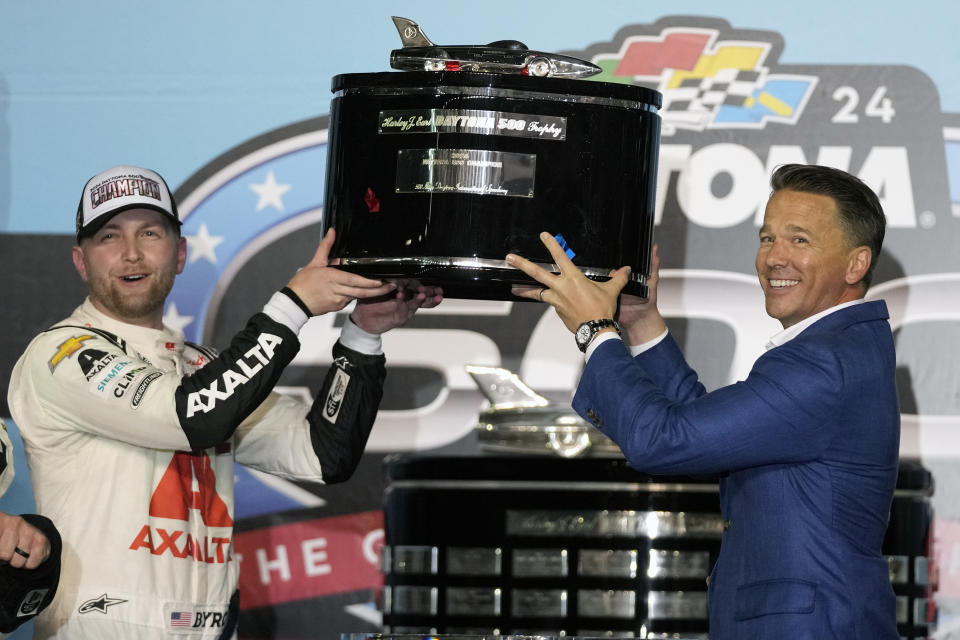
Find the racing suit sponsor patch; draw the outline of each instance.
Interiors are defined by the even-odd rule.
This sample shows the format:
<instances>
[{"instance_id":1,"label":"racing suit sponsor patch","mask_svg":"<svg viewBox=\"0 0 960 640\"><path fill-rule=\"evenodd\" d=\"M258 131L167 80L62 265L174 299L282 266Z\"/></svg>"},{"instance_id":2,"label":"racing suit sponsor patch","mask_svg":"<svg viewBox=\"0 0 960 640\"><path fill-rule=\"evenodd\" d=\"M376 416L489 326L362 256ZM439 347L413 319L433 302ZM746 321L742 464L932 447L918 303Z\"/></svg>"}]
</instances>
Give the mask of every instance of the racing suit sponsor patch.
<instances>
[{"instance_id":1,"label":"racing suit sponsor patch","mask_svg":"<svg viewBox=\"0 0 960 640\"><path fill-rule=\"evenodd\" d=\"M162 376L162 372L155 371L145 376L138 386L130 400L130 407L136 410L140 405L147 389L154 381Z\"/></svg>"},{"instance_id":2,"label":"racing suit sponsor patch","mask_svg":"<svg viewBox=\"0 0 960 640\"><path fill-rule=\"evenodd\" d=\"M333 380L325 402L323 414L325 419L332 423L336 423L350 380L350 375L342 368L338 367Z\"/></svg>"},{"instance_id":3,"label":"racing suit sponsor patch","mask_svg":"<svg viewBox=\"0 0 960 640\"><path fill-rule=\"evenodd\" d=\"M64 359L69 357L82 347L83 341L93 338L93 335L81 335L71 337L59 345L57 351L48 362L48 367L52 373L60 362Z\"/></svg>"},{"instance_id":4,"label":"racing suit sponsor patch","mask_svg":"<svg viewBox=\"0 0 960 640\"><path fill-rule=\"evenodd\" d=\"M190 393L187 397L186 410L186 417L190 418L197 413L205 413L214 409L219 401L231 398L237 388L245 384L267 365L273 358L277 347L283 343L283 339L278 336L263 332L257 338L257 346L250 349L230 367L226 369L220 377L212 381L209 386Z\"/></svg>"},{"instance_id":5,"label":"racing suit sponsor patch","mask_svg":"<svg viewBox=\"0 0 960 640\"><path fill-rule=\"evenodd\" d=\"M78 608L78 614L85 614L93 612L98 612L105 615L108 613L107 609L111 606L121 604L128 601L118 598L113 598L104 593L99 596L86 601Z\"/></svg>"},{"instance_id":6,"label":"racing suit sponsor patch","mask_svg":"<svg viewBox=\"0 0 960 640\"><path fill-rule=\"evenodd\" d=\"M89 382L118 358L118 355L114 353L109 353L96 349L86 349L77 356L77 362L87 381Z\"/></svg>"},{"instance_id":7,"label":"racing suit sponsor patch","mask_svg":"<svg viewBox=\"0 0 960 640\"><path fill-rule=\"evenodd\" d=\"M227 621L228 605L199 605L191 603L167 603L164 608L164 614L165 626L170 633L177 634L193 634L203 630L218 631L222 629Z\"/></svg>"},{"instance_id":8,"label":"racing suit sponsor patch","mask_svg":"<svg viewBox=\"0 0 960 640\"><path fill-rule=\"evenodd\" d=\"M145 365L133 368L121 373L122 370L126 368L126 363L117 363L114 367L110 369L104 377L98 380L96 388L96 393L104 393L119 400L124 398L129 390L144 373L149 368Z\"/></svg>"}]
</instances>

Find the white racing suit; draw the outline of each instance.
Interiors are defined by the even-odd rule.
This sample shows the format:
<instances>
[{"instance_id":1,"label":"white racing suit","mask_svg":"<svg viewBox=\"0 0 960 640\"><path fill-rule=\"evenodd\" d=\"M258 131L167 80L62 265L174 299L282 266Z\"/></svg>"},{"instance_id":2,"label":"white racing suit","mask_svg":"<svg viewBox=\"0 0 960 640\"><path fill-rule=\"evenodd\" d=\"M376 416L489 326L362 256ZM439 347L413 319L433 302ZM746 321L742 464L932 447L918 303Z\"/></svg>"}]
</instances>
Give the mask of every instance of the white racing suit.
<instances>
[{"instance_id":1,"label":"white racing suit","mask_svg":"<svg viewBox=\"0 0 960 640\"><path fill-rule=\"evenodd\" d=\"M209 639L234 637L237 612L238 559L233 556L234 462L285 478L328 483L347 479L360 459L381 398L385 369L378 339L347 321L340 340L333 348L334 362L312 407L271 390L300 347L296 334L308 318L296 296L287 289L274 295L221 354L186 342L178 331L149 329L118 322L99 312L87 299L70 317L33 339L12 373L8 401L25 444L38 510L55 522L63 538L61 585L51 606L35 620L35 637L74 639ZM368 354L348 348L344 343L360 345Z\"/></svg>"}]
</instances>

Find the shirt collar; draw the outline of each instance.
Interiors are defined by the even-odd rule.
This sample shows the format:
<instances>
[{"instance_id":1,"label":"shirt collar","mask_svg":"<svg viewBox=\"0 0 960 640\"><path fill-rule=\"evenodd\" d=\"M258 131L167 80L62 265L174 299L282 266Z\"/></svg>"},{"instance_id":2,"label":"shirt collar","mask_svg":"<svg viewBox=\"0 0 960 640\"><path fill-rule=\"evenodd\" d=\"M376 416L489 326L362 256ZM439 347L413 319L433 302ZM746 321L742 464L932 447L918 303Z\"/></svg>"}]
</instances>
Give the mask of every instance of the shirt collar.
<instances>
[{"instance_id":1,"label":"shirt collar","mask_svg":"<svg viewBox=\"0 0 960 640\"><path fill-rule=\"evenodd\" d=\"M807 328L819 320L839 310L865 302L866 301L862 298L856 300L850 301L833 306L803 320L791 326L772 336L765 346L766 350L781 346L794 338Z\"/></svg>"}]
</instances>

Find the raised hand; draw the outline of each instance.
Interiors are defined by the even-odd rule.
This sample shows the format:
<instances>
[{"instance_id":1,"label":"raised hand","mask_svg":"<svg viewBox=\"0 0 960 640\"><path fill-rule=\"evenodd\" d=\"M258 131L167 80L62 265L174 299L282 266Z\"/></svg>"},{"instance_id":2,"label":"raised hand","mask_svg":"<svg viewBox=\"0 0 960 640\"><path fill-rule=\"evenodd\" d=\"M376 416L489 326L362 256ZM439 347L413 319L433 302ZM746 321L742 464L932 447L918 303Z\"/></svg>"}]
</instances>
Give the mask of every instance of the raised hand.
<instances>
[{"instance_id":1,"label":"raised hand","mask_svg":"<svg viewBox=\"0 0 960 640\"><path fill-rule=\"evenodd\" d=\"M388 330L405 325L413 316L418 309L435 307L443 300L443 293L439 287L427 286L411 280L402 280L395 283L397 287L396 292L381 298L370 298L359 300L355 309L351 315L353 322L369 333L380 334Z\"/></svg>"},{"instance_id":2,"label":"raised hand","mask_svg":"<svg viewBox=\"0 0 960 640\"><path fill-rule=\"evenodd\" d=\"M335 239L335 232L331 227L321 241L311 261L299 271L290 281L287 286L304 302L314 315L338 311L355 299L361 300L383 296L394 291L397 286L393 283L373 280L329 266L329 254Z\"/></svg>"},{"instance_id":3,"label":"raised hand","mask_svg":"<svg viewBox=\"0 0 960 640\"><path fill-rule=\"evenodd\" d=\"M659 277L660 261L657 244L652 249L650 276L647 281L649 298L645 299L625 294L620 295L619 313L617 319L621 326L625 343L632 345L638 345L653 339L662 334L666 326L657 306L657 292Z\"/></svg>"},{"instance_id":4,"label":"raised hand","mask_svg":"<svg viewBox=\"0 0 960 640\"><path fill-rule=\"evenodd\" d=\"M613 318L616 311L619 293L628 281L630 270L629 266L622 267L611 272L609 280L601 283L588 279L572 262L557 241L548 233L542 232L539 237L549 251L559 270L559 275L555 275L532 262L513 253L506 256L507 263L525 273L541 284L544 288L517 286L512 289L514 295L544 302L554 307L566 327L573 333L582 322L604 318Z\"/></svg>"}]
</instances>

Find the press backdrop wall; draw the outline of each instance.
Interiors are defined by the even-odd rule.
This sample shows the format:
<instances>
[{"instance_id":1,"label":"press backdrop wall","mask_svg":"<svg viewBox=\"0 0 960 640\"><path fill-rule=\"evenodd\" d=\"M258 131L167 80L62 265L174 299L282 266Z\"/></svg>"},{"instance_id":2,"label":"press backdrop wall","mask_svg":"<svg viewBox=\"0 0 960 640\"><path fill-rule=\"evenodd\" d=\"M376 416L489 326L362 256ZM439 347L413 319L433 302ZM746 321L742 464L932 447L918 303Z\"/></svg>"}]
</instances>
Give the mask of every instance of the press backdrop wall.
<instances>
[{"instance_id":1,"label":"press backdrop wall","mask_svg":"<svg viewBox=\"0 0 960 640\"><path fill-rule=\"evenodd\" d=\"M937 637L960 637L960 391L960 81L957 77L959 4L945 0L918 3L872 2L868 10L828 0L794 3L674 1L668 7L636 2L464 3L257 1L134 4L103 0L80 3L0 1L0 327L0 387L5 389L12 365L33 334L68 314L85 292L68 258L79 188L90 175L118 163L146 165L160 171L177 192L189 245L188 263L167 305L165 319L192 339L220 347L314 251L322 217L330 79L337 73L387 71L389 51L400 44L389 15L412 17L438 43L460 44L519 38L533 48L591 58L605 69L601 80L649 85L665 92L656 231L663 259L660 304L710 389L742 378L778 324L766 317L753 270L756 235L771 169L782 162L819 162L850 170L878 189L889 219L887 242L869 298L886 298L897 340L899 397L903 416L902 457L919 459L934 475ZM340 632L378 629L376 556L383 537L381 460L390 452L476 449L470 432L483 401L464 372L465 364L499 365L519 372L530 385L555 399L569 399L580 371L580 356L561 324L540 305L450 300L385 338L389 375L384 403L361 468L348 484L320 488L273 480L238 469L235 550L242 563L243 637L336 637ZM303 335L303 350L282 381L285 391L309 396L318 385L344 315L314 318ZM19 512L32 509L28 469L20 452L16 485L0 502L0 510Z\"/></svg>"}]
</instances>

